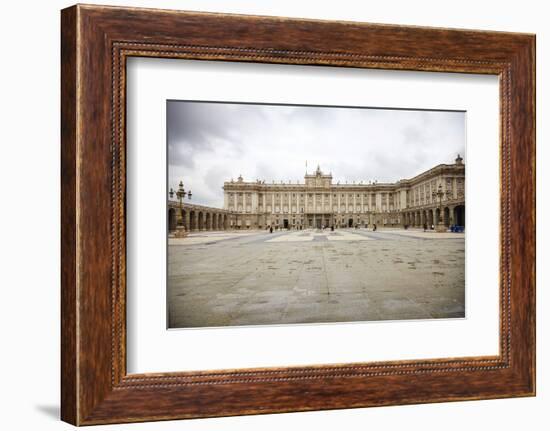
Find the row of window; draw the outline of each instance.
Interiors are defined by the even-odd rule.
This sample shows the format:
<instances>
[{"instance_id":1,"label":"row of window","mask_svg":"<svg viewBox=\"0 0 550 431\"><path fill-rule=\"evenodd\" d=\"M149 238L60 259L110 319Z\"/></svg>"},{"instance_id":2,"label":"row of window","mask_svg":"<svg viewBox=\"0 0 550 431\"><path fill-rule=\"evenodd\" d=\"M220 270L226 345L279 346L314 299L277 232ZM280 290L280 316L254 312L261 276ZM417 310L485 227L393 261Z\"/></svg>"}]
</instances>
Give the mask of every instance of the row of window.
<instances>
[{"instance_id":1,"label":"row of window","mask_svg":"<svg viewBox=\"0 0 550 431\"><path fill-rule=\"evenodd\" d=\"M296 193L289 194L291 193L281 194L276 193L274 194L266 195L268 199L273 195L276 199L281 197L287 199L290 197L294 198L298 197L302 199L307 195L303 193L296 194ZM237 193L229 192L227 196L231 199L234 199L234 197L240 198L244 197L242 192ZM326 193L324 194L315 194L315 197L320 199L320 198L324 197L328 199L330 196L330 194ZM393 194L381 193L382 199L385 199L388 195L389 200L393 200ZM353 197L354 193L343 193L339 195L342 198L349 197ZM365 193L362 197L368 198L369 196L373 199L375 198L375 194L369 194ZM252 193L244 193L245 198L252 198ZM314 194L313 194L308 192L307 197L312 199ZM263 194L258 194L259 201L263 198ZM355 194L355 198L360 198L362 194ZM333 198L337 198L339 194L333 194Z\"/></svg>"},{"instance_id":2,"label":"row of window","mask_svg":"<svg viewBox=\"0 0 550 431\"><path fill-rule=\"evenodd\" d=\"M289 211L289 207L282 206L284 207L275 206L272 212L272 207L268 205L265 210L268 213L304 213L306 208L308 212L314 212L314 206L301 207L297 211L297 207L291 207L291 211ZM337 206L333 206L332 211L341 213L354 212L354 207L349 205L346 212L346 206L341 206L339 211ZM242 205L238 205L236 211L241 212L252 213L252 207L250 206L243 207ZM369 213L369 206L360 207L358 204L355 208L355 213ZM323 207L318 205L315 210L318 212L325 211L329 212L331 207L327 206ZM390 210L391 211L395 209L391 204L389 208L385 205L382 206L382 211ZM263 206L259 206L257 210L259 212L264 212ZM235 211L235 207L231 206L227 207L229 211Z\"/></svg>"},{"instance_id":3,"label":"row of window","mask_svg":"<svg viewBox=\"0 0 550 431\"><path fill-rule=\"evenodd\" d=\"M344 227L353 226L359 225L360 226L365 226L375 222L374 220L370 220L341 218L342 219L334 219L333 221L326 219L320 222L330 224L333 222L338 227ZM303 226L314 227L316 222L312 219L304 220L298 220L294 219L286 220L286 223L292 226ZM376 222L384 225L391 224L401 224L401 220L398 216L397 218L384 218ZM266 220L266 226L275 226L284 227L285 219L277 218L273 220ZM231 221L230 226L242 226L244 221L244 226L250 227L253 223L248 219L246 220L241 220ZM257 225L261 228L261 224Z\"/></svg>"}]
</instances>

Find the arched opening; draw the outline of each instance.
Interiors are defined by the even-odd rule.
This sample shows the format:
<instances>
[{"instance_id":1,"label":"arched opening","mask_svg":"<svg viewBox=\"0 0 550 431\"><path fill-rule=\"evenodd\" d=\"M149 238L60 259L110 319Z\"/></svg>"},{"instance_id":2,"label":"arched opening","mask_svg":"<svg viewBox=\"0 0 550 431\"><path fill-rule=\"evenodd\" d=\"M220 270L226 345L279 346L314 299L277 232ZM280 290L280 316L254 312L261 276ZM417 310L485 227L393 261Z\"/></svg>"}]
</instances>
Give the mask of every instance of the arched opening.
<instances>
[{"instance_id":1,"label":"arched opening","mask_svg":"<svg viewBox=\"0 0 550 431\"><path fill-rule=\"evenodd\" d=\"M170 208L168 212L168 220L169 232L172 232L176 230L176 210L172 208Z\"/></svg>"},{"instance_id":2,"label":"arched opening","mask_svg":"<svg viewBox=\"0 0 550 431\"><path fill-rule=\"evenodd\" d=\"M444 219L443 221L445 226L449 226L450 224L450 211L448 207L445 207L444 210Z\"/></svg>"},{"instance_id":3,"label":"arched opening","mask_svg":"<svg viewBox=\"0 0 550 431\"><path fill-rule=\"evenodd\" d=\"M435 212L435 221L434 225L436 225L440 224L441 220L441 213L439 208L437 208Z\"/></svg>"},{"instance_id":4,"label":"arched opening","mask_svg":"<svg viewBox=\"0 0 550 431\"><path fill-rule=\"evenodd\" d=\"M210 213L206 213L206 224L205 229L207 230L211 230L212 226L211 224L212 220L211 215Z\"/></svg>"},{"instance_id":5,"label":"arched opening","mask_svg":"<svg viewBox=\"0 0 550 431\"><path fill-rule=\"evenodd\" d=\"M465 226L465 207L464 205L460 205L454 208L454 223L459 226Z\"/></svg>"},{"instance_id":6,"label":"arched opening","mask_svg":"<svg viewBox=\"0 0 550 431\"><path fill-rule=\"evenodd\" d=\"M214 230L218 230L218 214L213 214L213 222L212 229Z\"/></svg>"}]
</instances>

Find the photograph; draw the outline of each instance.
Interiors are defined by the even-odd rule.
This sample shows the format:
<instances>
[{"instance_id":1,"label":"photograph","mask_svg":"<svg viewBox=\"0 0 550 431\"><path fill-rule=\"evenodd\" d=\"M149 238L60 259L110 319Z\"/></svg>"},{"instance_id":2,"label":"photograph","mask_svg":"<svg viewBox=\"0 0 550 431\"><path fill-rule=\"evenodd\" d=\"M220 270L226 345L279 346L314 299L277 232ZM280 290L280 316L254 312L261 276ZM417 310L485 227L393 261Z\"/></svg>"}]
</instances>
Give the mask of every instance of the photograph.
<instances>
[{"instance_id":1,"label":"photograph","mask_svg":"<svg viewBox=\"0 0 550 431\"><path fill-rule=\"evenodd\" d=\"M167 325L168 329L439 319L465 319L466 153L466 111L393 107L329 106L182 100L166 101L167 174Z\"/></svg>"}]
</instances>

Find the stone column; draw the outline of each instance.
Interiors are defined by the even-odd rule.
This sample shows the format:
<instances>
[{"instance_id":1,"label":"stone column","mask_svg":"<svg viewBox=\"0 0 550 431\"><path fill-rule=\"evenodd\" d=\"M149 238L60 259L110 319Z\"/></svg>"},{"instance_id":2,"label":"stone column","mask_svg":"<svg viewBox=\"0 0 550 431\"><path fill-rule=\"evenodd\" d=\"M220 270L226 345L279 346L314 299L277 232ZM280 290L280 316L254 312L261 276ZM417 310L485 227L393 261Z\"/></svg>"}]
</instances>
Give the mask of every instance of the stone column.
<instances>
[{"instance_id":1,"label":"stone column","mask_svg":"<svg viewBox=\"0 0 550 431\"><path fill-rule=\"evenodd\" d=\"M191 230L190 221L190 211L188 210L186 210L185 215L185 221L184 219L185 226L187 230Z\"/></svg>"},{"instance_id":2,"label":"stone column","mask_svg":"<svg viewBox=\"0 0 550 431\"><path fill-rule=\"evenodd\" d=\"M345 194L345 213L346 215L349 211L349 194L347 191ZM346 222L347 224L347 221Z\"/></svg>"},{"instance_id":3,"label":"stone column","mask_svg":"<svg viewBox=\"0 0 550 431\"><path fill-rule=\"evenodd\" d=\"M194 214L194 223L193 230L198 231L199 227L199 220L198 222L199 215L197 211L195 211Z\"/></svg>"},{"instance_id":4,"label":"stone column","mask_svg":"<svg viewBox=\"0 0 550 431\"><path fill-rule=\"evenodd\" d=\"M454 176L452 181L453 193L453 199L455 199L459 196L458 195L457 178L455 177Z\"/></svg>"},{"instance_id":5,"label":"stone column","mask_svg":"<svg viewBox=\"0 0 550 431\"><path fill-rule=\"evenodd\" d=\"M449 225L451 225L456 224L455 215L455 206L449 206Z\"/></svg>"},{"instance_id":6,"label":"stone column","mask_svg":"<svg viewBox=\"0 0 550 431\"><path fill-rule=\"evenodd\" d=\"M291 189L288 193L288 209L289 225L290 227L290 221L291 223L290 216L290 215L292 211L292 192Z\"/></svg>"},{"instance_id":7,"label":"stone column","mask_svg":"<svg viewBox=\"0 0 550 431\"><path fill-rule=\"evenodd\" d=\"M257 192L253 192L252 194L251 201L251 213L257 213L258 211L258 207L259 203L258 194Z\"/></svg>"}]
</instances>

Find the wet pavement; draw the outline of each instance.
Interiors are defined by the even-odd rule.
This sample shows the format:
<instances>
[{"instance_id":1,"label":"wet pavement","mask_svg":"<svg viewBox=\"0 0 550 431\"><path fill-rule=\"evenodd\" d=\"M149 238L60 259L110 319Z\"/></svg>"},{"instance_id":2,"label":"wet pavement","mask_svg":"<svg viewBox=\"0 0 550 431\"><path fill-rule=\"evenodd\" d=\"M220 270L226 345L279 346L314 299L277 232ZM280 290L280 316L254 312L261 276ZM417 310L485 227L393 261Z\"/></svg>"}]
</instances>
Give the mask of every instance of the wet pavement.
<instances>
[{"instance_id":1,"label":"wet pavement","mask_svg":"<svg viewBox=\"0 0 550 431\"><path fill-rule=\"evenodd\" d=\"M332 232L328 230L284 231L205 232L192 234L185 238L169 240L168 255L168 282L169 324L170 328L252 325L446 318L463 318L465 314L465 234L425 232L413 230L389 230L343 229Z\"/></svg>"}]
</instances>

